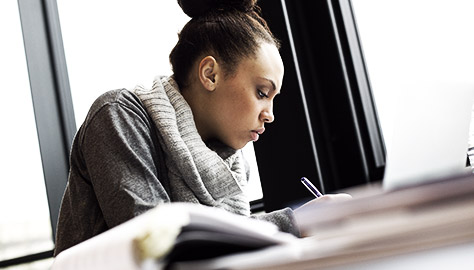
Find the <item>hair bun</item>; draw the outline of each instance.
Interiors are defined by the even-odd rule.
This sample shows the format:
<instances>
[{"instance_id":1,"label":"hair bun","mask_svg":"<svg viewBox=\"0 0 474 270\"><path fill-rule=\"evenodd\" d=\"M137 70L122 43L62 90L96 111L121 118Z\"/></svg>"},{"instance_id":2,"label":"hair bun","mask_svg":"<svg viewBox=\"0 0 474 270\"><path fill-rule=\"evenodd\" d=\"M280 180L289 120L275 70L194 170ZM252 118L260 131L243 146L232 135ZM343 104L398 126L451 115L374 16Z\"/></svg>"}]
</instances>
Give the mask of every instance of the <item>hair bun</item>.
<instances>
[{"instance_id":1,"label":"hair bun","mask_svg":"<svg viewBox=\"0 0 474 270\"><path fill-rule=\"evenodd\" d=\"M253 10L256 5L257 0L178 0L178 3L186 15L192 18L200 16L214 10L237 10L241 11L246 12Z\"/></svg>"}]
</instances>

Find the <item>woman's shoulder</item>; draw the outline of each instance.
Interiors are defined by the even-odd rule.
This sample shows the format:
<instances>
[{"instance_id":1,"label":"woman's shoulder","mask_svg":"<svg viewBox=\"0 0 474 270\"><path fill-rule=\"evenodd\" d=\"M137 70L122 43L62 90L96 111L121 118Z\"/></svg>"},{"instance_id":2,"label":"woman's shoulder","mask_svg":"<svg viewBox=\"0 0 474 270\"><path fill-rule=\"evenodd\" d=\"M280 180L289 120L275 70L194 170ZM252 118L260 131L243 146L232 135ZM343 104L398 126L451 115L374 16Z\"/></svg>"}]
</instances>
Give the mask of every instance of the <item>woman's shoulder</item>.
<instances>
[{"instance_id":1,"label":"woman's shoulder","mask_svg":"<svg viewBox=\"0 0 474 270\"><path fill-rule=\"evenodd\" d=\"M136 119L133 121L139 121L148 126L150 126L150 122L149 117L144 106L137 96L131 91L124 88L120 89L110 90L100 95L92 104L84 121L81 126L81 130L86 131L91 124L104 123L109 122L117 124L120 119Z\"/></svg>"},{"instance_id":2,"label":"woman's shoulder","mask_svg":"<svg viewBox=\"0 0 474 270\"><path fill-rule=\"evenodd\" d=\"M95 137L100 133L109 132L117 132L121 129L121 132L131 132L141 127L151 130L153 125L151 120L146 111L145 107L136 95L131 91L124 88L122 89L118 89L106 91L97 98L90 107L89 111L76 135L78 141L81 145L85 138L90 136Z\"/></svg>"},{"instance_id":3,"label":"woman's shoulder","mask_svg":"<svg viewBox=\"0 0 474 270\"><path fill-rule=\"evenodd\" d=\"M90 113L92 113L99 110L103 107L109 105L114 105L116 104L124 106L131 107L143 108L143 105L136 95L131 91L124 88L120 89L110 90L102 94L95 100L90 109Z\"/></svg>"},{"instance_id":4,"label":"woman's shoulder","mask_svg":"<svg viewBox=\"0 0 474 270\"><path fill-rule=\"evenodd\" d=\"M123 110L124 108L133 113L138 114L142 116L147 116L145 108L143 104L139 99L132 91L123 88L121 89L110 90L100 95L92 104L86 117L86 122L91 119L98 113L103 110Z\"/></svg>"}]
</instances>

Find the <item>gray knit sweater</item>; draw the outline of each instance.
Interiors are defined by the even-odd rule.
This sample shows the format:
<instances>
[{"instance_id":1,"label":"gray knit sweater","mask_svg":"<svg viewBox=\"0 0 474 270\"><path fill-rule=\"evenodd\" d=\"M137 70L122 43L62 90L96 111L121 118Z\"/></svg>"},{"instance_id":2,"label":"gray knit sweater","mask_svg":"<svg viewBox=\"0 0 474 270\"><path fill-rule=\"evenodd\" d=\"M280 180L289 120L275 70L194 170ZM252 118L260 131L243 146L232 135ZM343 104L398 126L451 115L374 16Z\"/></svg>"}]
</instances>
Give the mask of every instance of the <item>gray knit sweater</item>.
<instances>
[{"instance_id":1,"label":"gray knit sweater","mask_svg":"<svg viewBox=\"0 0 474 270\"><path fill-rule=\"evenodd\" d=\"M244 190L248 182L241 150L235 150L219 142L204 142L197 130L191 108L182 95L173 77L161 76L155 79L151 89L147 89L142 86L137 86L133 91L144 105L148 114L154 122L161 147L165 154L165 161L168 172L168 182L173 183L170 187L169 194L171 201L177 201L195 203L221 208L233 213L250 216L249 202Z\"/></svg>"},{"instance_id":2,"label":"gray knit sweater","mask_svg":"<svg viewBox=\"0 0 474 270\"><path fill-rule=\"evenodd\" d=\"M143 213L161 203L169 203L174 201L170 195L174 184L168 177L168 168L165 161L165 154L159 141L156 127L139 98L129 90L121 89L107 92L98 98L92 106L84 122L75 136L70 157L70 169L68 182L62 201L56 234L55 256L64 250L88 239ZM281 210L261 215L255 218L267 220L274 223L283 231L298 235L299 231L295 223L292 209L286 208Z\"/></svg>"}]
</instances>

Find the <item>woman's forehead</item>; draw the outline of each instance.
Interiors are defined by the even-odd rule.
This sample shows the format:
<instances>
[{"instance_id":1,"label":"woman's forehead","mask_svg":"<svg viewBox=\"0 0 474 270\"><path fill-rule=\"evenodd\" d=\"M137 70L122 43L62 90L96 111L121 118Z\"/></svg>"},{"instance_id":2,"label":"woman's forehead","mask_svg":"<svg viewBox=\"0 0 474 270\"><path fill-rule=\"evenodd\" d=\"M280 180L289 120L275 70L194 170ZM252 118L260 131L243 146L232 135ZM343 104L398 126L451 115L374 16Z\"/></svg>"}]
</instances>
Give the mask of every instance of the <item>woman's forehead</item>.
<instances>
[{"instance_id":1,"label":"woman's forehead","mask_svg":"<svg viewBox=\"0 0 474 270\"><path fill-rule=\"evenodd\" d=\"M282 60L277 48L273 45L270 44L266 45L262 45L259 49L254 57L250 57L243 59L240 62L238 66L238 73L242 73L254 77L258 77L263 78L269 81L273 84L275 88L279 88L281 86L281 82L283 78L284 68Z\"/></svg>"}]
</instances>

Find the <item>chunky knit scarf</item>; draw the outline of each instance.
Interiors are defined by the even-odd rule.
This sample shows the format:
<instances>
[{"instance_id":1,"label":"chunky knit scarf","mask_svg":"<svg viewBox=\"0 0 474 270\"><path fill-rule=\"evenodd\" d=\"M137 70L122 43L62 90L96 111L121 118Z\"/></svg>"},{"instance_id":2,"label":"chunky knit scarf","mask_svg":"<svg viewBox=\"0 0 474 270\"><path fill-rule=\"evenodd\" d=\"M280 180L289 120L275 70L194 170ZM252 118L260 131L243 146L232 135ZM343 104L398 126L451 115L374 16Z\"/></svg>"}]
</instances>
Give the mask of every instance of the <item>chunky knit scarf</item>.
<instances>
[{"instance_id":1,"label":"chunky knit scarf","mask_svg":"<svg viewBox=\"0 0 474 270\"><path fill-rule=\"evenodd\" d=\"M247 181L243 159L241 151L236 151L222 144L216 143L206 145L198 134L191 109L180 92L176 83L172 77L157 77L151 90L146 89L142 86L137 86L133 91L141 100L156 126L158 137L164 151L170 186L170 197L172 201L190 202L219 207L231 212L243 215L250 215L249 202L243 191Z\"/></svg>"}]
</instances>

